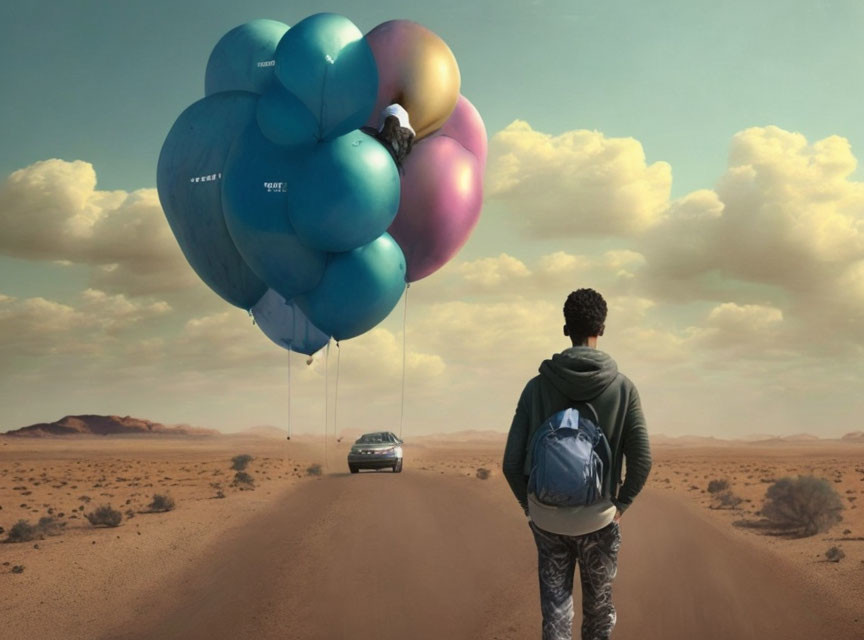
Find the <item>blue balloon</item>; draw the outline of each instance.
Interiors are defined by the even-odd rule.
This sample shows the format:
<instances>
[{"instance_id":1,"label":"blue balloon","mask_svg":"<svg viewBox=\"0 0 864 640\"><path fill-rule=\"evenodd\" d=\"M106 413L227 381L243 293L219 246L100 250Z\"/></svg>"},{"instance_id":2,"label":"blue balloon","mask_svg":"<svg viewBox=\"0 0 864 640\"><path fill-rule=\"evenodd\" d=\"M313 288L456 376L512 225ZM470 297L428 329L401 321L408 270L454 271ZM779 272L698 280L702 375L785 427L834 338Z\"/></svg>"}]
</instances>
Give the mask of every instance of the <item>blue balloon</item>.
<instances>
[{"instance_id":1,"label":"blue balloon","mask_svg":"<svg viewBox=\"0 0 864 640\"><path fill-rule=\"evenodd\" d=\"M332 141L319 143L307 151L298 152L298 169L293 178L296 186L292 191L291 221L301 241L308 246L331 252L347 251L369 243L386 231L397 214L400 196L400 178L396 166L387 150L375 138L356 130Z\"/></svg>"},{"instance_id":2,"label":"blue balloon","mask_svg":"<svg viewBox=\"0 0 864 640\"><path fill-rule=\"evenodd\" d=\"M399 246L388 233L384 233L372 242L349 252L331 254L322 280L314 290L298 296L295 300L315 326L339 340L355 337L373 328L392 311L404 291L406 270L404 256Z\"/></svg>"},{"instance_id":3,"label":"blue balloon","mask_svg":"<svg viewBox=\"0 0 864 640\"><path fill-rule=\"evenodd\" d=\"M274 82L262 96L258 103L257 116L257 122L263 134L272 142L282 145L291 145L314 144L318 139L318 120L297 97L286 89L279 82Z\"/></svg>"},{"instance_id":4,"label":"blue balloon","mask_svg":"<svg viewBox=\"0 0 864 640\"><path fill-rule=\"evenodd\" d=\"M222 208L221 188L226 158L235 139L255 118L257 95L236 91L216 94L195 102L180 115L168 134L161 150L157 170L157 185L160 201L171 228L188 262L205 283L228 302L247 310L260 299L268 287L249 268L237 250L226 226Z\"/></svg>"},{"instance_id":5,"label":"blue balloon","mask_svg":"<svg viewBox=\"0 0 864 640\"><path fill-rule=\"evenodd\" d=\"M378 72L373 52L360 31L348 18L332 13L320 13L306 18L285 34L279 43L275 55L275 75L319 120L319 139L328 140L345 134L364 125L375 107L378 90Z\"/></svg>"},{"instance_id":6,"label":"blue balloon","mask_svg":"<svg viewBox=\"0 0 864 640\"><path fill-rule=\"evenodd\" d=\"M288 25L277 21L266 19L257 19L236 27L224 35L214 48L208 61L205 78L205 95L234 90L242 90L260 94L273 82L275 65L275 51L280 40L289 29Z\"/></svg>"},{"instance_id":7,"label":"blue balloon","mask_svg":"<svg viewBox=\"0 0 864 640\"><path fill-rule=\"evenodd\" d=\"M223 190L223 203L226 222L233 241L251 269L273 289L289 300L299 293L310 290L318 284L324 272L327 258L326 253L306 246L300 242L289 219L289 215L298 168L296 156L268 141L254 122L238 137L226 163Z\"/></svg>"},{"instance_id":8,"label":"blue balloon","mask_svg":"<svg viewBox=\"0 0 864 640\"><path fill-rule=\"evenodd\" d=\"M311 356L326 345L330 341L330 336L317 329L293 301L286 302L285 298L272 289L268 289L259 301L252 307L251 311L257 325L265 335L278 345L284 348Z\"/></svg>"}]
</instances>

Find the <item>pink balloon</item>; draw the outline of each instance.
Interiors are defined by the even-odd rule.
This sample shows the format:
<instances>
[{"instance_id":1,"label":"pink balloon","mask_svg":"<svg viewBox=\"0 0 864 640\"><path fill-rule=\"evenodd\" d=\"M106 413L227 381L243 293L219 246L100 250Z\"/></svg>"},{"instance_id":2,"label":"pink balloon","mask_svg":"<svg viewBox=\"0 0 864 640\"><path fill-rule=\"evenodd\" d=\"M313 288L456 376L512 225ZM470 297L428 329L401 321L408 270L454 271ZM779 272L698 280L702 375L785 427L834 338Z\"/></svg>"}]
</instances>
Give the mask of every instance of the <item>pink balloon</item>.
<instances>
[{"instance_id":1,"label":"pink balloon","mask_svg":"<svg viewBox=\"0 0 864 640\"><path fill-rule=\"evenodd\" d=\"M444 135L455 139L478 158L482 173L485 168L487 153L487 136L485 126L479 113L472 103L461 94L452 115L443 126L430 137Z\"/></svg>"},{"instance_id":2,"label":"pink balloon","mask_svg":"<svg viewBox=\"0 0 864 640\"><path fill-rule=\"evenodd\" d=\"M405 160L399 210L388 231L403 250L407 266L406 281L412 282L422 279L440 268L463 246L478 220L482 204L482 184L483 170L477 157L463 146L456 138L445 135L435 135L418 143Z\"/></svg>"}]
</instances>

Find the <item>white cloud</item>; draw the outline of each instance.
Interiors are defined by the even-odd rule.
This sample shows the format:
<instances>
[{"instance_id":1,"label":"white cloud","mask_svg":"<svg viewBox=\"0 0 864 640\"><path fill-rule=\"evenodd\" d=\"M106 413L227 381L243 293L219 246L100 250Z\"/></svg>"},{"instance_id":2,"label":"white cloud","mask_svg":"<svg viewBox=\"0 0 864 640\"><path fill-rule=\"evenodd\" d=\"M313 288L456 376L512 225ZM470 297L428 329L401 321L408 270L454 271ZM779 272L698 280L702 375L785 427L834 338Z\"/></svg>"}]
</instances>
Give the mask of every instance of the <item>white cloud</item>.
<instances>
[{"instance_id":1,"label":"white cloud","mask_svg":"<svg viewBox=\"0 0 864 640\"><path fill-rule=\"evenodd\" d=\"M757 348L766 353L780 336L781 325L783 321L783 314L781 310L768 305L747 304L739 305L732 301L715 306L710 312L704 322L704 330L700 331L695 338L695 346L701 346L709 349L750 350Z\"/></svg>"},{"instance_id":2,"label":"white cloud","mask_svg":"<svg viewBox=\"0 0 864 640\"><path fill-rule=\"evenodd\" d=\"M164 216L155 189L143 189L132 192L96 190L96 174L92 165L82 161L67 162L56 158L38 162L10 174L0 187L0 253L13 257L51 261L66 265L75 263L93 266L92 285L98 289L129 295L157 294L200 286L196 275L184 258Z\"/></svg>"},{"instance_id":3,"label":"white cloud","mask_svg":"<svg viewBox=\"0 0 864 640\"><path fill-rule=\"evenodd\" d=\"M408 337L426 351L441 355L448 364L453 363L491 373L503 363L520 361L523 357L536 358L538 354L549 355L563 340L560 305L545 301L473 302L453 300L426 306L411 324Z\"/></svg>"},{"instance_id":4,"label":"white cloud","mask_svg":"<svg viewBox=\"0 0 864 640\"><path fill-rule=\"evenodd\" d=\"M700 190L674 203L662 223L647 233L643 241L649 267L646 278L693 279L712 269L719 269L730 277L777 286L801 292L824 286L852 261L864 257L864 184L848 179L856 164L846 140L833 136L809 145L803 135L773 127L747 129L734 136L730 153L729 168L719 181L716 191Z\"/></svg>"},{"instance_id":5,"label":"white cloud","mask_svg":"<svg viewBox=\"0 0 864 640\"><path fill-rule=\"evenodd\" d=\"M171 307L164 302L143 303L132 301L121 295L109 295L98 290L88 289L81 294L78 305L65 304L39 297L20 299L0 294L0 354L6 357L0 358L6 369L14 368L21 362L20 358L39 358L45 356L68 354L78 354L103 355L107 346L114 341L121 330L140 324L145 321L167 315Z\"/></svg>"},{"instance_id":6,"label":"white cloud","mask_svg":"<svg viewBox=\"0 0 864 640\"><path fill-rule=\"evenodd\" d=\"M505 253L495 256L466 261L457 261L441 270L435 277L411 289L412 300L425 304L434 304L443 300L476 299L481 301L535 299L563 301L572 290L584 287L593 287L607 296L626 295L637 295L630 283L645 264L645 258L637 252L627 249L613 249L594 255L576 254L559 251L530 260L522 260Z\"/></svg>"},{"instance_id":7,"label":"white cloud","mask_svg":"<svg viewBox=\"0 0 864 640\"><path fill-rule=\"evenodd\" d=\"M503 285L509 286L513 279L527 278L531 273L523 262L505 253L501 253L498 257L482 258L474 261L461 263L458 267L457 271L467 283L475 285L480 288L491 288Z\"/></svg>"},{"instance_id":8,"label":"white cloud","mask_svg":"<svg viewBox=\"0 0 864 640\"><path fill-rule=\"evenodd\" d=\"M634 284L656 300L682 302L690 300L733 301L752 310L763 304L783 310L784 319L765 330L777 340L836 355L849 352L850 344L864 344L864 287L858 285L864 275L858 265L864 261L864 184L850 178L857 164L847 140L835 135L809 144L804 135L771 126L746 129L734 136L729 155L729 166L714 190L699 190L672 203L663 219L637 239L636 247L647 259ZM764 336L758 341L768 350L768 338Z\"/></svg>"},{"instance_id":9,"label":"white cloud","mask_svg":"<svg viewBox=\"0 0 864 640\"><path fill-rule=\"evenodd\" d=\"M146 319L162 316L171 312L171 307L167 302L159 301L150 303L131 300L122 294L116 294L112 295L96 289L87 289L82 294L82 300L81 311L94 317L99 325L111 333Z\"/></svg>"},{"instance_id":10,"label":"white cloud","mask_svg":"<svg viewBox=\"0 0 864 640\"><path fill-rule=\"evenodd\" d=\"M666 162L646 163L642 145L634 138L607 138L598 131L574 130L555 136L536 131L526 122L517 120L491 138L486 183L487 197L503 201L525 229L537 237L570 237L600 234L629 236L652 226L666 210L671 186L671 168Z\"/></svg>"}]
</instances>

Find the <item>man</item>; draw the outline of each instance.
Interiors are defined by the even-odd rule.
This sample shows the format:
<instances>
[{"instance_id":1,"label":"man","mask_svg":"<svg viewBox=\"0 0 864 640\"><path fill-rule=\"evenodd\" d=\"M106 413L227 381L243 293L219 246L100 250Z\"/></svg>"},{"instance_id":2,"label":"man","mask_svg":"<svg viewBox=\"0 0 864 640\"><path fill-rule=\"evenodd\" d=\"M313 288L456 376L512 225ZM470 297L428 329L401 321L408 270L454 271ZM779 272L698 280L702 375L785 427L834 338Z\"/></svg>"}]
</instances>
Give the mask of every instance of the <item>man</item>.
<instances>
[{"instance_id":1,"label":"man","mask_svg":"<svg viewBox=\"0 0 864 640\"><path fill-rule=\"evenodd\" d=\"M398 170L402 173L404 160L411 151L415 140L415 131L411 125L408 112L399 104L395 102L384 108L379 116L379 125L377 129L373 127L361 127L361 131L377 139L390 153Z\"/></svg>"},{"instance_id":2,"label":"man","mask_svg":"<svg viewBox=\"0 0 864 640\"><path fill-rule=\"evenodd\" d=\"M542 640L572 640L574 565L579 564L583 603L582 640L604 640L609 639L617 617L612 601L612 582L617 573L617 558L621 542L620 517L644 486L652 465L648 436L637 390L632 381L618 371L616 362L606 353L596 348L597 339L604 334L607 304L597 291L587 288L571 292L564 305L564 335L570 338L573 346L542 362L538 374L526 384L518 403L505 448L502 470L526 515L538 549L538 566L543 624ZM552 507L538 502L528 491L528 478L532 464L529 445L536 430L547 418L581 400L589 401L595 410L612 452L612 465L604 470L602 499L588 506ZM622 458L626 458L626 480L621 484Z\"/></svg>"}]
</instances>

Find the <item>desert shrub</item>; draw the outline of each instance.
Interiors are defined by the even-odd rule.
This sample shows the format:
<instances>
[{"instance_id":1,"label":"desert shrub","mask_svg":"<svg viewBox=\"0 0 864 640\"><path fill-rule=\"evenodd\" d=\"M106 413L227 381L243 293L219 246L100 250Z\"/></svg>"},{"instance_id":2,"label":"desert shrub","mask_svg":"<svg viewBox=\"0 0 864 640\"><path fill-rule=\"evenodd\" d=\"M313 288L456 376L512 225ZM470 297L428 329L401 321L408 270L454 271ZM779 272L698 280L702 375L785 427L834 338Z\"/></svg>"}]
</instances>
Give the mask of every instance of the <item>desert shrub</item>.
<instances>
[{"instance_id":1,"label":"desert shrub","mask_svg":"<svg viewBox=\"0 0 864 640\"><path fill-rule=\"evenodd\" d=\"M845 552L837 546L833 546L825 552L826 560L833 562L838 562L845 557Z\"/></svg>"},{"instance_id":2,"label":"desert shrub","mask_svg":"<svg viewBox=\"0 0 864 640\"><path fill-rule=\"evenodd\" d=\"M716 493L727 490L729 487L729 482L725 479L716 479L710 481L707 489L709 493Z\"/></svg>"},{"instance_id":3,"label":"desert shrub","mask_svg":"<svg viewBox=\"0 0 864 640\"><path fill-rule=\"evenodd\" d=\"M308 466L306 470L306 474L309 475L320 476L322 473L322 466L318 463L314 463Z\"/></svg>"},{"instance_id":4,"label":"desert shrub","mask_svg":"<svg viewBox=\"0 0 864 640\"><path fill-rule=\"evenodd\" d=\"M730 490L725 490L714 494L714 503L711 508L734 508L742 502L742 498L738 497Z\"/></svg>"},{"instance_id":5,"label":"desert shrub","mask_svg":"<svg viewBox=\"0 0 864 640\"><path fill-rule=\"evenodd\" d=\"M65 524L58 521L53 517L47 516L43 516L38 523L34 525L29 523L29 521L22 519L12 526L7 535L6 542L25 542L48 536L60 535Z\"/></svg>"},{"instance_id":6,"label":"desert shrub","mask_svg":"<svg viewBox=\"0 0 864 640\"><path fill-rule=\"evenodd\" d=\"M110 505L102 505L93 511L85 515L89 522L94 526L105 525L103 526L114 527L119 526L123 517L122 513L118 510L113 509Z\"/></svg>"},{"instance_id":7,"label":"desert shrub","mask_svg":"<svg viewBox=\"0 0 864 640\"><path fill-rule=\"evenodd\" d=\"M476 477L481 480L485 480L489 478L491 474L490 470L485 468L476 468Z\"/></svg>"},{"instance_id":8,"label":"desert shrub","mask_svg":"<svg viewBox=\"0 0 864 640\"><path fill-rule=\"evenodd\" d=\"M761 511L764 516L779 526L800 531L802 535L812 535L828 529L834 524L842 519L841 512L843 508L841 498L830 484L823 478L799 475L797 478L783 477L767 489L764 504Z\"/></svg>"},{"instance_id":9,"label":"desert shrub","mask_svg":"<svg viewBox=\"0 0 864 640\"><path fill-rule=\"evenodd\" d=\"M250 462L254 459L251 455L247 454L243 454L232 457L232 470L239 471L244 471Z\"/></svg>"},{"instance_id":10,"label":"desert shrub","mask_svg":"<svg viewBox=\"0 0 864 640\"><path fill-rule=\"evenodd\" d=\"M37 528L42 535L53 536L60 535L63 524L53 517L45 516L41 517L37 525Z\"/></svg>"},{"instance_id":11,"label":"desert shrub","mask_svg":"<svg viewBox=\"0 0 864 640\"><path fill-rule=\"evenodd\" d=\"M233 483L235 486L244 487L254 488L254 482L253 477L244 471L238 471L234 477Z\"/></svg>"},{"instance_id":12,"label":"desert shrub","mask_svg":"<svg viewBox=\"0 0 864 640\"><path fill-rule=\"evenodd\" d=\"M147 507L150 512L163 512L173 510L175 506L175 502L170 496L162 494L154 494L152 501Z\"/></svg>"},{"instance_id":13,"label":"desert shrub","mask_svg":"<svg viewBox=\"0 0 864 640\"><path fill-rule=\"evenodd\" d=\"M25 542L30 541L36 538L38 534L38 527L29 523L27 520L21 519L11 527L6 539L7 542Z\"/></svg>"}]
</instances>

